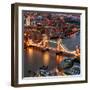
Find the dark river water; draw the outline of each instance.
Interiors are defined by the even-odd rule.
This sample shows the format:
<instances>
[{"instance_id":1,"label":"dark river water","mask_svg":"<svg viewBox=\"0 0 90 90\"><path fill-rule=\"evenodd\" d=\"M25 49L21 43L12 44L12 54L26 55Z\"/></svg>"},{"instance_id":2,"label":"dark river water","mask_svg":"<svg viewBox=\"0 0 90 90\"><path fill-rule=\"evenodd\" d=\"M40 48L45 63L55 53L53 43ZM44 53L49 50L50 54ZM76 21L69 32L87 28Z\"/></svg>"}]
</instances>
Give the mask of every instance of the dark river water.
<instances>
[{"instance_id":1,"label":"dark river water","mask_svg":"<svg viewBox=\"0 0 90 90\"><path fill-rule=\"evenodd\" d=\"M56 54L52 52L48 51L50 52L47 51L43 52L35 49L33 48L27 48L27 49L24 54L24 76L27 77L29 76L29 71L28 73L29 70L35 72L38 70L40 70L38 69L44 65L48 65L48 69L50 70L55 68L57 64L56 59Z\"/></svg>"},{"instance_id":2,"label":"dark river water","mask_svg":"<svg viewBox=\"0 0 90 90\"><path fill-rule=\"evenodd\" d=\"M24 66L23 64L24 74L23 72L24 77L30 77L30 75L29 71L31 71L35 72L40 69L40 67L49 65L48 66L48 70L54 70L52 69L56 68L57 64L61 61L59 60L62 60L67 57L63 57L57 56L56 55L54 52L48 51L43 52L40 50L35 49L35 48L30 47L24 50ZM75 50L75 46L79 44L80 44L80 34L77 33L75 37L64 39L63 38L63 43L64 45L67 49L72 51ZM51 45L51 47L55 47L56 46L55 43L50 43Z\"/></svg>"}]
</instances>

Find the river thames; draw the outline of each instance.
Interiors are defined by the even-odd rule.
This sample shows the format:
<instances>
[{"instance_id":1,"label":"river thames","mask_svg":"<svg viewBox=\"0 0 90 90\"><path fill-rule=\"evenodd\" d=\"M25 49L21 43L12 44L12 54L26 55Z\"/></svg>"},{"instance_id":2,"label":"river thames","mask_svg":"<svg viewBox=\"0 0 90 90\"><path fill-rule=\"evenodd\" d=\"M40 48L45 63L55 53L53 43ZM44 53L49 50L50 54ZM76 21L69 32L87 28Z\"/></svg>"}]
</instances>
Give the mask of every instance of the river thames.
<instances>
[{"instance_id":1,"label":"river thames","mask_svg":"<svg viewBox=\"0 0 90 90\"><path fill-rule=\"evenodd\" d=\"M57 54L51 51L44 51L44 52L40 50L36 49L32 47L30 47L24 50L24 68L23 66L24 70L24 77L31 77L29 76L33 77L33 73L31 74L29 73L33 72L37 72L40 68L40 67L44 66L48 66L48 69L46 70L51 71L53 71L57 66L60 62L66 58L69 58L67 57L62 56L58 55L55 55ZM77 33L75 37L71 38L63 39L63 43L66 48L67 46L67 49L71 51L75 50L75 45L80 44L80 33ZM57 45L54 43L50 43L50 46L54 47Z\"/></svg>"}]
</instances>

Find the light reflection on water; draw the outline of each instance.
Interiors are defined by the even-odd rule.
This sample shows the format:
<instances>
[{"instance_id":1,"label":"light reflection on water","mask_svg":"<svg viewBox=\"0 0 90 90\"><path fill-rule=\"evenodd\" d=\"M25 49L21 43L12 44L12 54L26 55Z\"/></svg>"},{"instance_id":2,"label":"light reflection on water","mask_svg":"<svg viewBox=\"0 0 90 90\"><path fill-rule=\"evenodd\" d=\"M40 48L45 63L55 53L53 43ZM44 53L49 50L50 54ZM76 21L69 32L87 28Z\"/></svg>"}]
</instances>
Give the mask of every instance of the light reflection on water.
<instances>
[{"instance_id":1,"label":"light reflection on water","mask_svg":"<svg viewBox=\"0 0 90 90\"><path fill-rule=\"evenodd\" d=\"M61 61L65 60L64 59L64 56L56 55L56 61L58 65Z\"/></svg>"},{"instance_id":2,"label":"light reflection on water","mask_svg":"<svg viewBox=\"0 0 90 90\"><path fill-rule=\"evenodd\" d=\"M33 49L32 48L28 48L28 53L31 58L33 55Z\"/></svg>"},{"instance_id":3,"label":"light reflection on water","mask_svg":"<svg viewBox=\"0 0 90 90\"><path fill-rule=\"evenodd\" d=\"M50 58L49 52L45 52L43 55L43 61L45 66L47 66L49 64Z\"/></svg>"},{"instance_id":4,"label":"light reflection on water","mask_svg":"<svg viewBox=\"0 0 90 90\"><path fill-rule=\"evenodd\" d=\"M61 56L55 56L57 55L53 52L47 51L43 52L34 48L27 48L24 53L24 77L29 77L29 75L28 71L30 70L34 72L38 71L40 68L40 67L44 66L48 66L48 70L52 70L56 68L58 63L60 63L63 59L63 57Z\"/></svg>"}]
</instances>

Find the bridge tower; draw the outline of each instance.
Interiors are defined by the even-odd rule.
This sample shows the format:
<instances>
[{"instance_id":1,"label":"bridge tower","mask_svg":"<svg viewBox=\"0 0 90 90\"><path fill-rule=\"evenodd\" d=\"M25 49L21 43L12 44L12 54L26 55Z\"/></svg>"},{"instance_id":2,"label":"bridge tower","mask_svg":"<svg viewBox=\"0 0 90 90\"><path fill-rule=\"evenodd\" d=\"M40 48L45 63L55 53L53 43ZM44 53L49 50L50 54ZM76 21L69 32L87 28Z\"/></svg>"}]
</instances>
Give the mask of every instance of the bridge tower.
<instances>
[{"instance_id":1,"label":"bridge tower","mask_svg":"<svg viewBox=\"0 0 90 90\"><path fill-rule=\"evenodd\" d=\"M47 35L45 33L43 36L42 43L44 48L50 47L49 46L49 40Z\"/></svg>"}]
</instances>

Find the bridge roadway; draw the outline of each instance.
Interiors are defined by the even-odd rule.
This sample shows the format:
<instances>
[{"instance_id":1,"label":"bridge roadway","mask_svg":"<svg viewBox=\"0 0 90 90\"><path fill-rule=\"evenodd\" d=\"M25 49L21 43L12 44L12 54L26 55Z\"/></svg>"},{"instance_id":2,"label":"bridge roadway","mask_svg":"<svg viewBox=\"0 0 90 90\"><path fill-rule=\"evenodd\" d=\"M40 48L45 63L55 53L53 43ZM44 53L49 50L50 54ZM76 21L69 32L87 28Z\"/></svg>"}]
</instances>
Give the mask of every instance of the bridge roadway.
<instances>
[{"instance_id":1,"label":"bridge roadway","mask_svg":"<svg viewBox=\"0 0 90 90\"><path fill-rule=\"evenodd\" d=\"M60 54L63 53L63 55L70 57L75 57L76 55L75 51L68 51L61 43L60 46L62 49L62 51L58 51L56 48L50 47L42 47L44 46L39 44L33 43L28 46L33 47L34 47L38 48L42 50L49 50L55 52L56 54ZM56 43L55 41L49 40L49 42Z\"/></svg>"}]
</instances>

